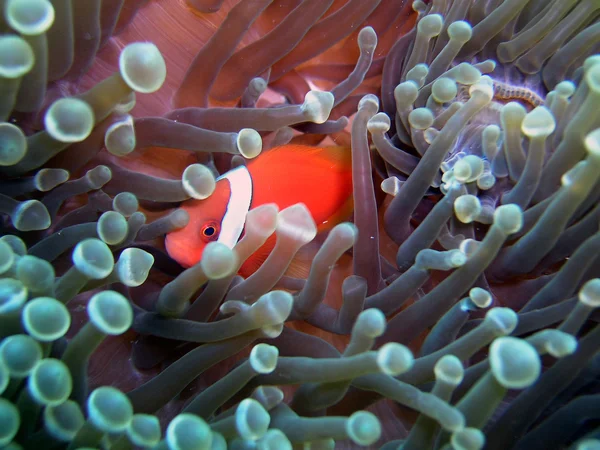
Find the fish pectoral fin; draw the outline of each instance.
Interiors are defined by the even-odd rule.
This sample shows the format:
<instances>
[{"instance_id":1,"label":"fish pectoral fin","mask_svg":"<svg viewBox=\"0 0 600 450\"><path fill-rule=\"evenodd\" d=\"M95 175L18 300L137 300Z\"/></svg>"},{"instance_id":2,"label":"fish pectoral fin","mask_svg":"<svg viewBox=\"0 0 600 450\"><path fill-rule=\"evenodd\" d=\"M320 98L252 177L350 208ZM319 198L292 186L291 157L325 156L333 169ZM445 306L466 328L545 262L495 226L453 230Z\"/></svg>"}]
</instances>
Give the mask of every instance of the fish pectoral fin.
<instances>
[{"instance_id":1,"label":"fish pectoral fin","mask_svg":"<svg viewBox=\"0 0 600 450\"><path fill-rule=\"evenodd\" d=\"M294 278L307 279L309 275L311 266L311 261L307 261L303 258L294 258L291 262L289 266L284 275L290 277Z\"/></svg>"}]
</instances>

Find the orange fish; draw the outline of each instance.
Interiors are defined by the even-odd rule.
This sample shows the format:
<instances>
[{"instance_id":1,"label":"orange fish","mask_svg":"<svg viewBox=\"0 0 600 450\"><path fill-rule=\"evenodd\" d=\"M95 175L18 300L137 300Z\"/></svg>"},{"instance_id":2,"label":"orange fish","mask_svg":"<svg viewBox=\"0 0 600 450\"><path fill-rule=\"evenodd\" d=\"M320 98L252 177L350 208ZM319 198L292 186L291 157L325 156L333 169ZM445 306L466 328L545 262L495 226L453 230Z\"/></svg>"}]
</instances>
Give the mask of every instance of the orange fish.
<instances>
[{"instance_id":1,"label":"orange fish","mask_svg":"<svg viewBox=\"0 0 600 450\"><path fill-rule=\"evenodd\" d=\"M352 210L352 183L351 150L344 147L312 147L290 144L266 151L245 165L231 170L218 178L214 193L205 200L188 200L180 206L189 213L190 219L186 227L167 234L165 243L168 254L184 267L189 267L200 261L204 248L209 242L219 241L232 248L242 236L246 212L263 204L275 203L281 210L297 203L304 203L311 213L319 232L328 230L348 218ZM274 235L244 263L238 273L246 278L254 273L266 259L274 247L276 239Z\"/></svg>"}]
</instances>

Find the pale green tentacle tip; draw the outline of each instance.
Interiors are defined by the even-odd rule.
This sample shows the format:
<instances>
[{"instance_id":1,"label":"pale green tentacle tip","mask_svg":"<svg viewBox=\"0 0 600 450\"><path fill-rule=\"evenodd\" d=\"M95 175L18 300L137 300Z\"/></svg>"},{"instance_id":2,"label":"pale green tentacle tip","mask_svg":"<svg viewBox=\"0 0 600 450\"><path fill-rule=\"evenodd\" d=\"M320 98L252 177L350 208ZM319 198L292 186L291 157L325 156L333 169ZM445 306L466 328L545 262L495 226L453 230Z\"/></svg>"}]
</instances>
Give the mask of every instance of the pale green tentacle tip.
<instances>
[{"instance_id":1,"label":"pale green tentacle tip","mask_svg":"<svg viewBox=\"0 0 600 450\"><path fill-rule=\"evenodd\" d=\"M473 287L469 292L469 297L472 302L479 308L487 308L492 304L493 298L490 292L484 289L477 287Z\"/></svg>"},{"instance_id":2,"label":"pale green tentacle tip","mask_svg":"<svg viewBox=\"0 0 600 450\"><path fill-rule=\"evenodd\" d=\"M578 347L577 339L571 334L560 332L560 330L548 330L553 332L544 349L552 356L556 358L562 358L575 353Z\"/></svg>"},{"instance_id":3,"label":"pale green tentacle tip","mask_svg":"<svg viewBox=\"0 0 600 450\"><path fill-rule=\"evenodd\" d=\"M276 367L279 354L278 348L274 346L262 343L254 346L250 354L249 359L250 364L254 371L260 374L267 374L272 372Z\"/></svg>"},{"instance_id":4,"label":"pale green tentacle tip","mask_svg":"<svg viewBox=\"0 0 600 450\"><path fill-rule=\"evenodd\" d=\"M71 374L68 368L62 361L52 358L47 358L41 360L33 369L28 379L27 386L30 394L36 402L42 405L58 406L68 399L72 389L72 381Z\"/></svg>"},{"instance_id":5,"label":"pale green tentacle tip","mask_svg":"<svg viewBox=\"0 0 600 450\"><path fill-rule=\"evenodd\" d=\"M463 254L467 257L470 257L478 251L481 246L481 242L474 239L467 238L460 242L458 251Z\"/></svg>"},{"instance_id":6,"label":"pale green tentacle tip","mask_svg":"<svg viewBox=\"0 0 600 450\"><path fill-rule=\"evenodd\" d=\"M428 38L432 38L438 36L443 28L444 21L442 15L438 14L431 14L426 16L418 22L417 29L419 34L422 34Z\"/></svg>"},{"instance_id":7,"label":"pale green tentacle tip","mask_svg":"<svg viewBox=\"0 0 600 450\"><path fill-rule=\"evenodd\" d=\"M5 365L12 377L17 378L23 378L29 375L42 356L42 350L40 344L31 337L23 334L19 334L10 336L4 339L0 345L0 359Z\"/></svg>"},{"instance_id":8,"label":"pale green tentacle tip","mask_svg":"<svg viewBox=\"0 0 600 450\"><path fill-rule=\"evenodd\" d=\"M371 308L361 312L358 317L353 327L352 334L357 333L373 339L381 336L385 331L387 323L384 313L379 308Z\"/></svg>"},{"instance_id":9,"label":"pale green tentacle tip","mask_svg":"<svg viewBox=\"0 0 600 450\"><path fill-rule=\"evenodd\" d=\"M252 392L251 397L258 401L262 405L268 410L272 409L283 401L284 397L284 393L278 388L274 386L259 386Z\"/></svg>"},{"instance_id":10,"label":"pale green tentacle tip","mask_svg":"<svg viewBox=\"0 0 600 450\"><path fill-rule=\"evenodd\" d=\"M267 410L257 401L251 398L243 399L238 406L235 413L235 428L240 437L244 439L255 440L261 438L266 432L270 423L270 416Z\"/></svg>"},{"instance_id":11,"label":"pale green tentacle tip","mask_svg":"<svg viewBox=\"0 0 600 450\"><path fill-rule=\"evenodd\" d=\"M552 113L545 106L538 106L526 115L521 125L521 129L524 135L530 138L545 138L554 132L556 125L555 119Z\"/></svg>"},{"instance_id":12,"label":"pale green tentacle tip","mask_svg":"<svg viewBox=\"0 0 600 450\"><path fill-rule=\"evenodd\" d=\"M439 103L447 103L453 100L456 96L458 92L458 88L456 82L450 78L442 77L433 82L431 93L434 100Z\"/></svg>"},{"instance_id":13,"label":"pale green tentacle tip","mask_svg":"<svg viewBox=\"0 0 600 450\"><path fill-rule=\"evenodd\" d=\"M120 74L124 81L132 90L142 93L151 93L157 91L163 84L166 78L166 64L159 50L154 44L147 42L138 42L127 45L120 54L119 63L119 68Z\"/></svg>"},{"instance_id":14,"label":"pale green tentacle tip","mask_svg":"<svg viewBox=\"0 0 600 450\"><path fill-rule=\"evenodd\" d=\"M489 310L485 317L485 322L489 324L493 327L494 331L497 336L503 336L511 334L518 324L518 314L509 308L497 307Z\"/></svg>"},{"instance_id":15,"label":"pale green tentacle tip","mask_svg":"<svg viewBox=\"0 0 600 450\"><path fill-rule=\"evenodd\" d=\"M30 292L35 294L51 292L55 279L55 273L53 265L45 260L29 255L25 255L20 257L16 265L16 278L20 281L27 287Z\"/></svg>"},{"instance_id":16,"label":"pale green tentacle tip","mask_svg":"<svg viewBox=\"0 0 600 450\"><path fill-rule=\"evenodd\" d=\"M137 100L135 91L132 91L122 99L120 101L113 109L114 113L119 114L126 114L130 112L136 105Z\"/></svg>"},{"instance_id":17,"label":"pale green tentacle tip","mask_svg":"<svg viewBox=\"0 0 600 450\"><path fill-rule=\"evenodd\" d=\"M133 417L133 408L128 397L119 390L113 387L107 386L103 386L94 390L88 398L87 403L89 419L95 427L104 432L119 432L124 431L128 428Z\"/></svg>"},{"instance_id":18,"label":"pale green tentacle tip","mask_svg":"<svg viewBox=\"0 0 600 450\"><path fill-rule=\"evenodd\" d=\"M275 290L263 295L250 307L249 312L250 316L254 322L262 327L269 327L284 323L291 313L293 305L293 298L291 294L285 291Z\"/></svg>"},{"instance_id":19,"label":"pale green tentacle tip","mask_svg":"<svg viewBox=\"0 0 600 450\"><path fill-rule=\"evenodd\" d=\"M580 290L578 294L579 301L584 304L592 308L596 308L600 307L600 278L595 278L586 282Z\"/></svg>"},{"instance_id":20,"label":"pale green tentacle tip","mask_svg":"<svg viewBox=\"0 0 600 450\"><path fill-rule=\"evenodd\" d=\"M367 128L370 133L383 133L388 132L391 126L391 122L388 115L382 112L380 112L371 117L367 123Z\"/></svg>"},{"instance_id":21,"label":"pale green tentacle tip","mask_svg":"<svg viewBox=\"0 0 600 450\"><path fill-rule=\"evenodd\" d=\"M456 21L448 26L448 35L451 39L463 44L470 40L472 36L472 32L473 28L468 22L464 21Z\"/></svg>"},{"instance_id":22,"label":"pale green tentacle tip","mask_svg":"<svg viewBox=\"0 0 600 450\"><path fill-rule=\"evenodd\" d=\"M233 273L236 269L238 265L238 261L237 254L225 244L218 242L210 242L204 249L200 263L202 269L207 278L213 280L225 278Z\"/></svg>"},{"instance_id":23,"label":"pale green tentacle tip","mask_svg":"<svg viewBox=\"0 0 600 450\"><path fill-rule=\"evenodd\" d=\"M373 444L381 437L381 425L379 419L372 413L365 411L358 411L351 415L346 422L346 431L349 438L355 443L362 446L368 446Z\"/></svg>"},{"instance_id":24,"label":"pale green tentacle tip","mask_svg":"<svg viewBox=\"0 0 600 450\"><path fill-rule=\"evenodd\" d=\"M452 433L451 439L450 441L454 450L479 450L483 448L485 444L485 436L483 432L477 428L467 427Z\"/></svg>"},{"instance_id":25,"label":"pale green tentacle tip","mask_svg":"<svg viewBox=\"0 0 600 450\"><path fill-rule=\"evenodd\" d=\"M88 303L87 309L90 321L99 330L103 333L110 335L119 335L125 332L131 326L133 318L133 310L128 300L122 295L114 291L103 291L93 295Z\"/></svg>"},{"instance_id":26,"label":"pale green tentacle tip","mask_svg":"<svg viewBox=\"0 0 600 450\"><path fill-rule=\"evenodd\" d=\"M585 80L590 90L595 93L600 93L600 60L594 60L586 66L584 63L585 71Z\"/></svg>"},{"instance_id":27,"label":"pale green tentacle tip","mask_svg":"<svg viewBox=\"0 0 600 450\"><path fill-rule=\"evenodd\" d=\"M423 136L426 143L431 144L433 143L440 133L440 130L437 129L433 127L430 127L424 131L424 135Z\"/></svg>"},{"instance_id":28,"label":"pale green tentacle tip","mask_svg":"<svg viewBox=\"0 0 600 450\"><path fill-rule=\"evenodd\" d=\"M528 338L528 342L535 346L539 353L543 354L547 353L556 358L562 358L572 354L577 350L578 346L577 339L573 335L557 329L544 329Z\"/></svg>"},{"instance_id":29,"label":"pale green tentacle tip","mask_svg":"<svg viewBox=\"0 0 600 450\"><path fill-rule=\"evenodd\" d=\"M479 81L481 83L488 85L493 88L494 86L494 81L490 76L486 74L487 75L482 75ZM487 60L486 62L495 63L491 60Z\"/></svg>"},{"instance_id":30,"label":"pale green tentacle tip","mask_svg":"<svg viewBox=\"0 0 600 450\"><path fill-rule=\"evenodd\" d=\"M43 412L44 426L47 432L60 441L67 442L72 440L85 422L83 414L78 404L71 400L67 400L59 405L46 407Z\"/></svg>"},{"instance_id":31,"label":"pale green tentacle tip","mask_svg":"<svg viewBox=\"0 0 600 450\"><path fill-rule=\"evenodd\" d=\"M206 449L210 449L213 439L211 430L204 420L194 414L183 413L175 417L169 424L166 431L166 442L170 450L183 450Z\"/></svg>"},{"instance_id":32,"label":"pale green tentacle tip","mask_svg":"<svg viewBox=\"0 0 600 450\"><path fill-rule=\"evenodd\" d=\"M359 101L358 106L358 110L364 110L368 111L374 115L379 108L379 101L378 97L372 94L367 94L362 97Z\"/></svg>"},{"instance_id":33,"label":"pale green tentacle tip","mask_svg":"<svg viewBox=\"0 0 600 450\"><path fill-rule=\"evenodd\" d=\"M93 130L95 123L94 113L91 107L85 101L75 98L62 98L54 102L48 109L44 117L44 122L46 130L50 136L60 142L69 143L80 142L87 138Z\"/></svg>"},{"instance_id":34,"label":"pale green tentacle tip","mask_svg":"<svg viewBox=\"0 0 600 450\"><path fill-rule=\"evenodd\" d=\"M588 438L590 439L585 439L577 443L575 447L573 448L576 450L600 450L600 440L598 439Z\"/></svg>"},{"instance_id":35,"label":"pale green tentacle tip","mask_svg":"<svg viewBox=\"0 0 600 450\"><path fill-rule=\"evenodd\" d=\"M187 226L190 220L189 213L184 209L180 208L173 211L168 217L171 226L175 229L179 229L183 228Z\"/></svg>"},{"instance_id":36,"label":"pale green tentacle tip","mask_svg":"<svg viewBox=\"0 0 600 450\"><path fill-rule=\"evenodd\" d=\"M595 54L588 56L584 61L584 62L582 66L585 72L586 71L594 65L600 63L600 54Z\"/></svg>"},{"instance_id":37,"label":"pale green tentacle tip","mask_svg":"<svg viewBox=\"0 0 600 450\"><path fill-rule=\"evenodd\" d=\"M409 113L408 118L409 123L412 128L419 130L424 130L432 126L434 120L434 116L432 111L428 108L417 108Z\"/></svg>"},{"instance_id":38,"label":"pale green tentacle tip","mask_svg":"<svg viewBox=\"0 0 600 450\"><path fill-rule=\"evenodd\" d=\"M387 194L395 197L399 193L403 183L397 177L393 176L388 178L387 178L382 181L380 186L382 191Z\"/></svg>"},{"instance_id":39,"label":"pale green tentacle tip","mask_svg":"<svg viewBox=\"0 0 600 450\"><path fill-rule=\"evenodd\" d=\"M267 430L266 434L257 441L256 442L257 446L257 450L292 450L293 448L291 443L284 433L278 429L275 428Z\"/></svg>"},{"instance_id":40,"label":"pale green tentacle tip","mask_svg":"<svg viewBox=\"0 0 600 450\"><path fill-rule=\"evenodd\" d=\"M484 98L486 103L491 102L494 96L494 91L493 84L489 83L485 81L488 77L486 78L485 76L480 78L480 80L471 85L469 89L469 93L472 98L476 92Z\"/></svg>"},{"instance_id":41,"label":"pale green tentacle tip","mask_svg":"<svg viewBox=\"0 0 600 450\"><path fill-rule=\"evenodd\" d=\"M419 87L416 82L412 81L406 81L397 85L394 90L394 97L397 104L405 107L413 103L418 97Z\"/></svg>"},{"instance_id":42,"label":"pale green tentacle tip","mask_svg":"<svg viewBox=\"0 0 600 450\"><path fill-rule=\"evenodd\" d=\"M473 85L481 79L482 75L480 71L475 67L469 63L463 62L456 66L454 72L456 81L462 84L467 85Z\"/></svg>"},{"instance_id":43,"label":"pale green tentacle tip","mask_svg":"<svg viewBox=\"0 0 600 450\"><path fill-rule=\"evenodd\" d=\"M462 362L455 355L443 355L436 363L434 367L434 372L436 379L451 386L456 387L461 383L464 377L464 368Z\"/></svg>"},{"instance_id":44,"label":"pale green tentacle tip","mask_svg":"<svg viewBox=\"0 0 600 450\"><path fill-rule=\"evenodd\" d=\"M581 186L580 182L582 173L590 168L590 165L597 156L592 152L589 153L590 158L585 159L578 162L572 167L562 174L561 179L561 185L565 187L571 187L571 189L577 189L578 186Z\"/></svg>"},{"instance_id":45,"label":"pale green tentacle tip","mask_svg":"<svg viewBox=\"0 0 600 450\"><path fill-rule=\"evenodd\" d=\"M71 321L71 317L69 311L63 303L51 297L39 297L32 300L25 305L22 314L22 323L27 333L39 341L44 342L52 342L64 336L70 327Z\"/></svg>"},{"instance_id":46,"label":"pale green tentacle tip","mask_svg":"<svg viewBox=\"0 0 600 450\"><path fill-rule=\"evenodd\" d=\"M20 231L37 231L47 229L51 224L51 217L45 205L41 202L37 200L27 200L20 203L11 216L12 223L15 228Z\"/></svg>"},{"instance_id":47,"label":"pale green tentacle tip","mask_svg":"<svg viewBox=\"0 0 600 450\"><path fill-rule=\"evenodd\" d=\"M453 174L455 179L462 184L469 183L478 179L482 174L484 170L484 162L479 156L473 155L468 155L456 162L453 168Z\"/></svg>"},{"instance_id":48,"label":"pale green tentacle tip","mask_svg":"<svg viewBox=\"0 0 600 450\"><path fill-rule=\"evenodd\" d=\"M251 92L257 98L263 93L264 93L268 86L268 82L264 78L260 77L256 77L249 81L248 92Z\"/></svg>"},{"instance_id":49,"label":"pale green tentacle tip","mask_svg":"<svg viewBox=\"0 0 600 450\"><path fill-rule=\"evenodd\" d=\"M210 450L225 450L229 449L227 441L223 435L217 432L213 431L212 432L212 440L210 448Z\"/></svg>"},{"instance_id":50,"label":"pale green tentacle tip","mask_svg":"<svg viewBox=\"0 0 600 450\"><path fill-rule=\"evenodd\" d=\"M15 254L9 244L3 241L0 241L0 274L4 273L11 269L15 261Z\"/></svg>"},{"instance_id":51,"label":"pale green tentacle tip","mask_svg":"<svg viewBox=\"0 0 600 450\"><path fill-rule=\"evenodd\" d=\"M496 143L500 137L501 131L500 127L497 125L488 125L483 129L482 136L483 140L487 142L491 142Z\"/></svg>"},{"instance_id":52,"label":"pale green tentacle tip","mask_svg":"<svg viewBox=\"0 0 600 450\"><path fill-rule=\"evenodd\" d=\"M8 234L0 237L0 241L8 244L11 248L15 255L22 256L27 254L27 248L25 244L22 239L14 235Z\"/></svg>"},{"instance_id":53,"label":"pale green tentacle tip","mask_svg":"<svg viewBox=\"0 0 600 450\"><path fill-rule=\"evenodd\" d=\"M7 0L4 6L4 16L10 27L24 35L38 35L46 32L52 26L55 16L55 12L51 2L47 0Z\"/></svg>"},{"instance_id":54,"label":"pale green tentacle tip","mask_svg":"<svg viewBox=\"0 0 600 450\"><path fill-rule=\"evenodd\" d=\"M493 224L502 230L504 233L509 235L518 232L522 228L523 222L523 212L521 208L515 204L501 205L494 211L494 220Z\"/></svg>"},{"instance_id":55,"label":"pale green tentacle tip","mask_svg":"<svg viewBox=\"0 0 600 450\"><path fill-rule=\"evenodd\" d=\"M358 235L358 229L353 223L349 222L344 222L335 226L330 232L328 237L331 242L335 242L339 248L348 248L352 247L355 243Z\"/></svg>"},{"instance_id":56,"label":"pale green tentacle tip","mask_svg":"<svg viewBox=\"0 0 600 450\"><path fill-rule=\"evenodd\" d=\"M258 301L254 304L250 305L242 301L238 300L230 300L225 302L221 305L219 309L221 314L228 315L233 315L243 313L247 315L253 306L254 308Z\"/></svg>"},{"instance_id":57,"label":"pale green tentacle tip","mask_svg":"<svg viewBox=\"0 0 600 450\"><path fill-rule=\"evenodd\" d=\"M98 165L92 169L87 171L85 177L89 187L94 190L103 187L106 183L110 181L112 177L112 173L111 169L107 166L103 165Z\"/></svg>"},{"instance_id":58,"label":"pale green tentacle tip","mask_svg":"<svg viewBox=\"0 0 600 450\"><path fill-rule=\"evenodd\" d=\"M496 180L495 176L491 173L484 173L478 178L476 183L478 188L482 190L488 190L492 188L495 184Z\"/></svg>"},{"instance_id":59,"label":"pale green tentacle tip","mask_svg":"<svg viewBox=\"0 0 600 450\"><path fill-rule=\"evenodd\" d=\"M28 293L28 289L21 281L10 278L0 279L0 314L8 314L17 310L27 301Z\"/></svg>"},{"instance_id":60,"label":"pale green tentacle tip","mask_svg":"<svg viewBox=\"0 0 600 450\"><path fill-rule=\"evenodd\" d=\"M302 203L297 203L279 212L276 232L278 236L284 237L295 242L300 245L306 244L312 241L315 237L317 233L317 226L308 207Z\"/></svg>"},{"instance_id":61,"label":"pale green tentacle tip","mask_svg":"<svg viewBox=\"0 0 600 450\"><path fill-rule=\"evenodd\" d=\"M238 150L243 157L249 159L255 158L261 153L262 149L262 139L260 135L256 130L249 128L244 128L239 131L237 136L236 143Z\"/></svg>"},{"instance_id":62,"label":"pale green tentacle tip","mask_svg":"<svg viewBox=\"0 0 600 450\"><path fill-rule=\"evenodd\" d=\"M541 371L541 361L538 353L532 345L521 339L505 336L494 340L490 346L489 353L489 360L492 373L499 384L508 389L524 389L536 382L540 375Z\"/></svg>"},{"instance_id":63,"label":"pale green tentacle tip","mask_svg":"<svg viewBox=\"0 0 600 450\"><path fill-rule=\"evenodd\" d=\"M113 198L112 206L115 211L121 214L126 217L129 217L137 211L139 207L139 203L137 197L133 194L129 192L121 192Z\"/></svg>"},{"instance_id":64,"label":"pale green tentacle tip","mask_svg":"<svg viewBox=\"0 0 600 450\"><path fill-rule=\"evenodd\" d=\"M301 110L305 118L309 121L318 124L326 122L331 112L335 100L332 92L311 90L305 95L304 102L301 106Z\"/></svg>"},{"instance_id":65,"label":"pale green tentacle tip","mask_svg":"<svg viewBox=\"0 0 600 450\"><path fill-rule=\"evenodd\" d=\"M476 220L481 213L481 204L478 197L474 195L463 195L454 200L454 213L458 220L464 223L470 223Z\"/></svg>"},{"instance_id":66,"label":"pale green tentacle tip","mask_svg":"<svg viewBox=\"0 0 600 450\"><path fill-rule=\"evenodd\" d=\"M117 262L115 265L115 270L121 283L129 287L136 287L142 285L147 279L151 268L154 262L154 258L150 253L138 248L133 247L126 249L121 253Z\"/></svg>"},{"instance_id":67,"label":"pale green tentacle tip","mask_svg":"<svg viewBox=\"0 0 600 450\"><path fill-rule=\"evenodd\" d=\"M9 400L0 397L0 446L4 446L9 444L15 436L20 426L20 421L21 423L19 412L16 406L12 404Z\"/></svg>"},{"instance_id":68,"label":"pale green tentacle tip","mask_svg":"<svg viewBox=\"0 0 600 450\"><path fill-rule=\"evenodd\" d=\"M71 174L66 170L62 169L47 168L43 168L36 173L34 180L35 187L38 191L43 192L47 192L62 184L68 180Z\"/></svg>"},{"instance_id":69,"label":"pale green tentacle tip","mask_svg":"<svg viewBox=\"0 0 600 450\"><path fill-rule=\"evenodd\" d=\"M22 130L18 127L10 123L4 122L0 124L0 166L11 166L16 164L23 159L27 152L27 143L26 138Z\"/></svg>"},{"instance_id":70,"label":"pale green tentacle tip","mask_svg":"<svg viewBox=\"0 0 600 450\"><path fill-rule=\"evenodd\" d=\"M120 157L128 154L135 150L136 144L136 138L133 119L129 114L121 120L117 121L108 127L105 133L104 142L107 151L112 154Z\"/></svg>"},{"instance_id":71,"label":"pale green tentacle tip","mask_svg":"<svg viewBox=\"0 0 600 450\"><path fill-rule=\"evenodd\" d=\"M576 85L573 82L569 81L562 81L556 85L554 89L557 95L559 95L562 97L567 98L571 97L574 93L576 89Z\"/></svg>"},{"instance_id":72,"label":"pale green tentacle tip","mask_svg":"<svg viewBox=\"0 0 600 450\"><path fill-rule=\"evenodd\" d=\"M527 111L524 106L517 102L509 102L502 107L500 112L500 116L503 123L515 123L520 124L524 119L527 114Z\"/></svg>"},{"instance_id":73,"label":"pale green tentacle tip","mask_svg":"<svg viewBox=\"0 0 600 450\"><path fill-rule=\"evenodd\" d=\"M182 186L186 193L191 197L195 199L202 200L208 198L214 191L216 187L216 181L211 171L205 166L201 164L192 164L185 169L182 176Z\"/></svg>"},{"instance_id":74,"label":"pale green tentacle tip","mask_svg":"<svg viewBox=\"0 0 600 450\"><path fill-rule=\"evenodd\" d=\"M91 279L102 279L107 277L112 271L114 267L114 258L112 253L107 244L99 239L94 238L90 238L82 241L76 245L72 255L72 261L77 270L86 276Z\"/></svg>"},{"instance_id":75,"label":"pale green tentacle tip","mask_svg":"<svg viewBox=\"0 0 600 450\"><path fill-rule=\"evenodd\" d=\"M414 363L414 357L411 351L405 346L401 344L392 342L384 345L377 351L377 364L382 373L392 376L397 376L410 370Z\"/></svg>"},{"instance_id":76,"label":"pale green tentacle tip","mask_svg":"<svg viewBox=\"0 0 600 450\"><path fill-rule=\"evenodd\" d=\"M423 85L426 78L429 73L429 66L424 63L417 64L408 71L406 75L406 81L413 82L420 87Z\"/></svg>"},{"instance_id":77,"label":"pale green tentacle tip","mask_svg":"<svg viewBox=\"0 0 600 450\"><path fill-rule=\"evenodd\" d=\"M361 51L373 52L377 45L378 41L377 35L375 31L370 25L366 27L362 28L358 35L357 41Z\"/></svg>"},{"instance_id":78,"label":"pale green tentacle tip","mask_svg":"<svg viewBox=\"0 0 600 450\"><path fill-rule=\"evenodd\" d=\"M586 136L584 141L586 149L589 155L595 158L600 158L600 128L593 131ZM600 64L599 67L600 69Z\"/></svg>"},{"instance_id":79,"label":"pale green tentacle tip","mask_svg":"<svg viewBox=\"0 0 600 450\"><path fill-rule=\"evenodd\" d=\"M252 209L247 213L245 226L247 235L260 236L266 238L272 234L277 228L279 217L279 210L277 205L273 203L259 206L256 208Z\"/></svg>"},{"instance_id":80,"label":"pale green tentacle tip","mask_svg":"<svg viewBox=\"0 0 600 450\"><path fill-rule=\"evenodd\" d=\"M156 416L145 414L134 414L134 415L129 425L126 430L127 436L134 445L145 448L154 446L158 444L161 438L161 432L159 420Z\"/></svg>"},{"instance_id":81,"label":"pale green tentacle tip","mask_svg":"<svg viewBox=\"0 0 600 450\"><path fill-rule=\"evenodd\" d=\"M97 223L97 233L101 240L108 245L116 245L122 242L126 238L128 230L128 225L124 216L116 211L107 211L100 216Z\"/></svg>"},{"instance_id":82,"label":"pale green tentacle tip","mask_svg":"<svg viewBox=\"0 0 600 450\"><path fill-rule=\"evenodd\" d=\"M424 1L420 0L414 0L411 5L413 10L414 11L420 14L425 12L427 5Z\"/></svg>"},{"instance_id":83,"label":"pale green tentacle tip","mask_svg":"<svg viewBox=\"0 0 600 450\"><path fill-rule=\"evenodd\" d=\"M26 74L33 68L35 61L35 57L31 46L21 37L14 35L4 35L0 37L0 77L11 79L19 78Z\"/></svg>"},{"instance_id":84,"label":"pale green tentacle tip","mask_svg":"<svg viewBox=\"0 0 600 450\"><path fill-rule=\"evenodd\" d=\"M449 270L453 268L457 268L463 266L467 261L467 256L468 254L461 249L457 249L441 252L430 249L424 249L418 253L415 259L415 266L421 268L437 270Z\"/></svg>"}]
</instances>

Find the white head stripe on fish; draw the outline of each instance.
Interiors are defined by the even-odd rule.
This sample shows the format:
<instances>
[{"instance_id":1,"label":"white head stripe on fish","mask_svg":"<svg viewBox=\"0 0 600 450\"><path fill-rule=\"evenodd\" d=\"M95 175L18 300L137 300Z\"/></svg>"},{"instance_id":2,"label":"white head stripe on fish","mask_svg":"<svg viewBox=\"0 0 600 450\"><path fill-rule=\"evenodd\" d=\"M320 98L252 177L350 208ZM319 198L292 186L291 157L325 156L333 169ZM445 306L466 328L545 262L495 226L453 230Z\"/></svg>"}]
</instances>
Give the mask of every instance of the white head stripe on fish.
<instances>
[{"instance_id":1,"label":"white head stripe on fish","mask_svg":"<svg viewBox=\"0 0 600 450\"><path fill-rule=\"evenodd\" d=\"M223 243L230 248L234 247L241 235L244 227L246 216L250 208L252 197L253 184L250 174L245 166L241 166L229 171L217 178L217 180L226 179L229 181L231 194L224 217L221 223L221 229L217 242Z\"/></svg>"}]
</instances>

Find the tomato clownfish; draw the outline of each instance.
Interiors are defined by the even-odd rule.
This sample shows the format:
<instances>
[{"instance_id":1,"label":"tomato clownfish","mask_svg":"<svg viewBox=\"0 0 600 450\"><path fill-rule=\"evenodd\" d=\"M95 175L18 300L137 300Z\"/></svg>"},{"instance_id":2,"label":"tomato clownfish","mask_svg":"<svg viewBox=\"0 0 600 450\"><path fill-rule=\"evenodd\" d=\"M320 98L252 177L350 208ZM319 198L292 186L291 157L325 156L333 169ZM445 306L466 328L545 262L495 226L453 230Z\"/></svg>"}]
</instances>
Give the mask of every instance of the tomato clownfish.
<instances>
[{"instance_id":1,"label":"tomato clownfish","mask_svg":"<svg viewBox=\"0 0 600 450\"><path fill-rule=\"evenodd\" d=\"M352 183L351 150L345 147L311 147L291 144L272 149L261 154L246 165L235 168L217 178L215 192L205 200L188 200L180 206L189 213L189 224L181 229L167 234L165 244L168 254L184 267L189 267L200 261L205 246L212 241L218 241L232 248L242 236L246 214L250 210L264 204L275 203L281 210L297 203L304 203L311 213L319 232L328 230L347 219L352 211ZM266 259L275 245L275 234L241 266L240 275L246 277L255 272Z\"/></svg>"}]
</instances>

